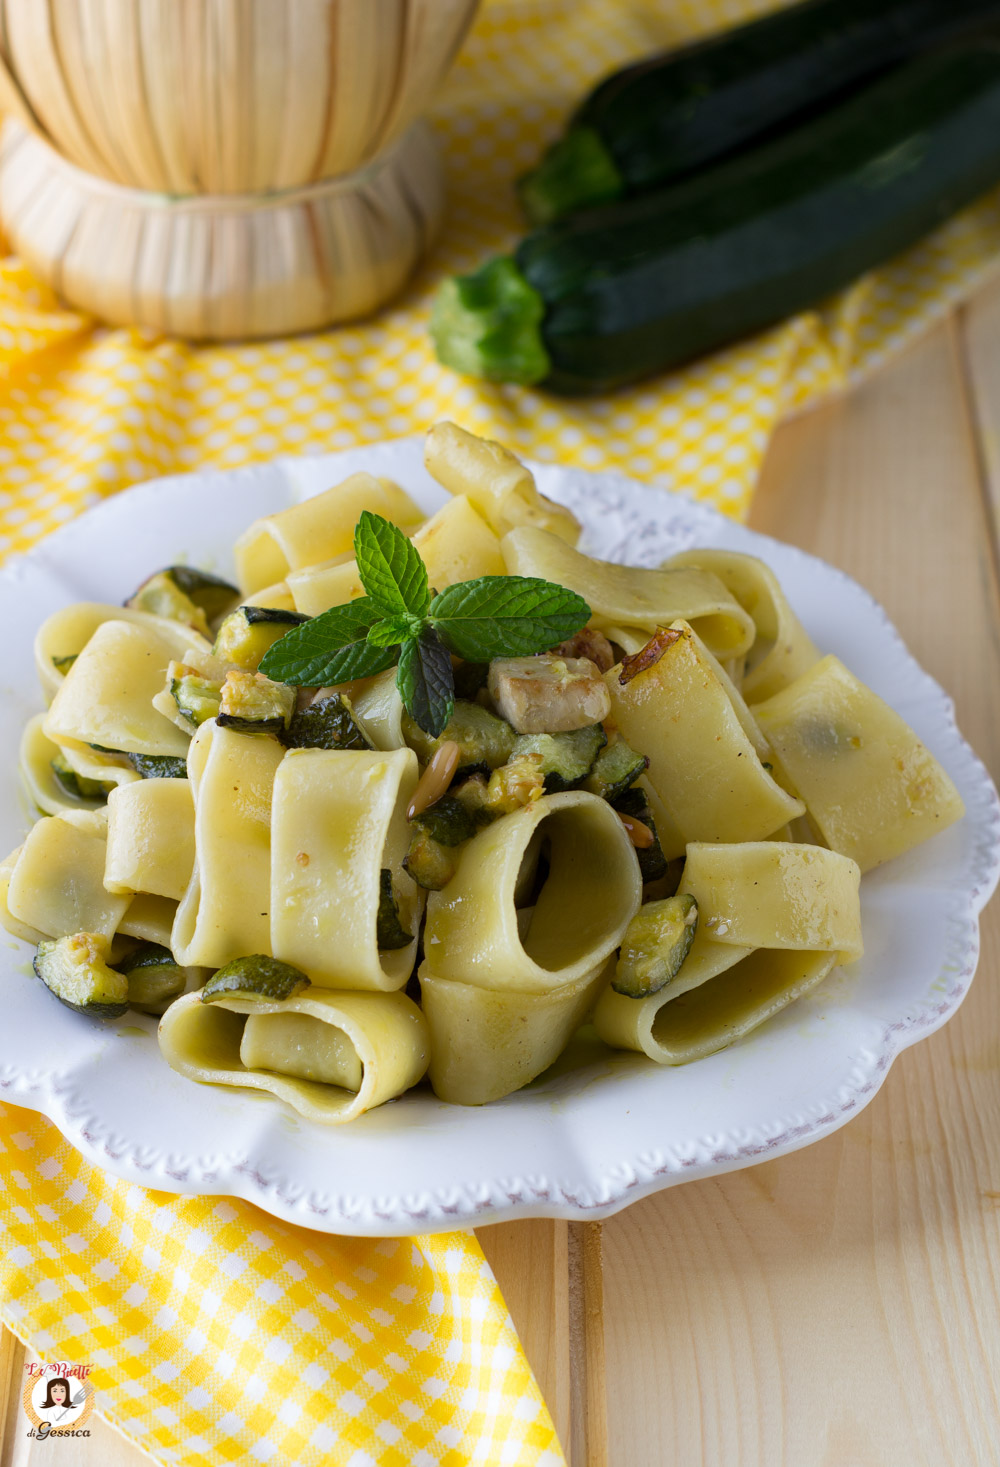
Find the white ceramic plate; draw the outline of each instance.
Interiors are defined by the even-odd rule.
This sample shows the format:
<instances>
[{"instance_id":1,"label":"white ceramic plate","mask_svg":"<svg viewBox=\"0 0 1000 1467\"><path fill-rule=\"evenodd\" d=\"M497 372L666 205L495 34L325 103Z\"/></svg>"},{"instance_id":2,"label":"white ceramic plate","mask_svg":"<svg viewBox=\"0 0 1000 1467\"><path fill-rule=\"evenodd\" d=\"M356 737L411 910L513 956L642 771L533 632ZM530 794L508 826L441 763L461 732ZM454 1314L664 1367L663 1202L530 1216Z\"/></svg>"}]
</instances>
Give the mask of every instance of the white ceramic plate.
<instances>
[{"instance_id":1,"label":"white ceramic plate","mask_svg":"<svg viewBox=\"0 0 1000 1467\"><path fill-rule=\"evenodd\" d=\"M735 525L704 507L607 475L539 466L540 489L573 508L587 528L583 548L611 560L653 565L679 549L708 543L756 554L772 565L818 647L834 652L906 718L948 770L967 804L966 819L862 882L865 957L740 1044L683 1069L660 1069L643 1057L592 1047L517 1094L479 1110L444 1105L423 1089L339 1129L309 1125L268 1096L197 1085L170 1071L158 1056L154 1021L133 1015L108 1027L60 1006L30 974L30 949L10 938L0 951L4 995L0 1031L0 1095L47 1115L88 1159L126 1178L171 1192L240 1195L280 1217L327 1231L373 1235L434 1231L517 1216L600 1218L659 1188L782 1155L836 1130L874 1096L896 1054L941 1025L958 1007L971 981L978 954L977 914L997 883L1000 822L996 790L955 727L951 701L911 657L882 611L856 583L816 559ZM148 572L179 559L231 574L231 543L252 518L301 500L361 467L399 480L430 511L446 498L422 469L420 443L408 439L332 456L157 480L119 496L64 527L0 573L0 621L11 643L0 710L0 848L15 848L33 817L14 768L22 724L41 706L30 649L34 630L56 607L79 599L121 601Z\"/></svg>"}]
</instances>

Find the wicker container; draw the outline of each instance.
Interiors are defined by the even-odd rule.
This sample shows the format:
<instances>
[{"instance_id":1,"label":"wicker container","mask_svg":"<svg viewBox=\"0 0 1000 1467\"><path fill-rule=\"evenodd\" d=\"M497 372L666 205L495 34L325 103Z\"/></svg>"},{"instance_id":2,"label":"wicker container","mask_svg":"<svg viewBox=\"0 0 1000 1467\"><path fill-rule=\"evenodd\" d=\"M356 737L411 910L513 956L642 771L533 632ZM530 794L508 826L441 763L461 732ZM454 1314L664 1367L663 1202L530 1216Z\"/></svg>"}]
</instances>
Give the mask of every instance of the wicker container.
<instances>
[{"instance_id":1,"label":"wicker container","mask_svg":"<svg viewBox=\"0 0 1000 1467\"><path fill-rule=\"evenodd\" d=\"M367 172L346 184L329 181L275 195L194 197L180 200L114 185L74 167L11 118L0 133L0 221L12 245L29 266L75 306L110 323L200 339L250 338L309 330L367 314L402 287L439 224L443 199L439 155L429 128L419 121Z\"/></svg>"},{"instance_id":2,"label":"wicker container","mask_svg":"<svg viewBox=\"0 0 1000 1467\"><path fill-rule=\"evenodd\" d=\"M439 155L426 125L413 121L441 79L472 20L478 0L0 0L0 108L9 115L0 138L0 227L29 266L73 305L109 322L204 339L267 336L314 329L369 313L398 290L415 266L441 219L442 181Z\"/></svg>"},{"instance_id":3,"label":"wicker container","mask_svg":"<svg viewBox=\"0 0 1000 1467\"><path fill-rule=\"evenodd\" d=\"M247 193L298 187L356 170L382 152L422 111L447 70L475 12L477 0L0 0L0 102L81 169L125 186L175 194Z\"/></svg>"}]
</instances>

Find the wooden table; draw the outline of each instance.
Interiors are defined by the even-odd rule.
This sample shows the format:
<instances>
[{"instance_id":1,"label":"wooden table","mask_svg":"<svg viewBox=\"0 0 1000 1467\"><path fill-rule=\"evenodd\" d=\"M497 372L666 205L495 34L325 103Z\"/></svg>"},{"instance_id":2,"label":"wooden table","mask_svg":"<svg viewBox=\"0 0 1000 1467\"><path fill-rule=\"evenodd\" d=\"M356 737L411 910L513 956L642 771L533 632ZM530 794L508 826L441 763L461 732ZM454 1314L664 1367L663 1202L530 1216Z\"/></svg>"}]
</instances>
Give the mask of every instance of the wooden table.
<instances>
[{"instance_id":1,"label":"wooden table","mask_svg":"<svg viewBox=\"0 0 1000 1467\"><path fill-rule=\"evenodd\" d=\"M899 1058L871 1106L840 1132L798 1153L713 1180L688 1183L636 1204L603 1225L522 1221L479 1231L571 1459L571 1467L983 1467L1000 1462L1000 991L1000 903L986 912L980 973L960 1014L942 1030ZM752 517L753 526L815 552L855 576L883 603L917 657L956 699L960 727L996 775L1000 768L1000 636L997 521L1000 514L1000 291L996 287L947 320L857 391L783 427L772 446ZM0 1467L38 1467L47 1449L27 1440L18 1406L22 1351L8 1335L0 1351L0 1382L8 1406ZM136 1467L145 1459L100 1422L89 1442L77 1443L72 1467Z\"/></svg>"}]
</instances>

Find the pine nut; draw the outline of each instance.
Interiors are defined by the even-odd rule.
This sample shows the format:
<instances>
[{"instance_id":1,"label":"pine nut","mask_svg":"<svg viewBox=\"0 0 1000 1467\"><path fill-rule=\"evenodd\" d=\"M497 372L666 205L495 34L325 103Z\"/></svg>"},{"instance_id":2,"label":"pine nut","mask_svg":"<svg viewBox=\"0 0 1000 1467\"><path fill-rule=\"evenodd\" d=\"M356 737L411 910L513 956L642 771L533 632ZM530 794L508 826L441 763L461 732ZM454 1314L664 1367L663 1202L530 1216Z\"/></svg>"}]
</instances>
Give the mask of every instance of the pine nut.
<instances>
[{"instance_id":1,"label":"pine nut","mask_svg":"<svg viewBox=\"0 0 1000 1467\"><path fill-rule=\"evenodd\" d=\"M459 762L460 750L458 743L452 740L445 740L438 748L421 776L407 810L407 819L412 820L431 806L444 795L450 785Z\"/></svg>"},{"instance_id":2,"label":"pine nut","mask_svg":"<svg viewBox=\"0 0 1000 1467\"><path fill-rule=\"evenodd\" d=\"M653 846L655 837L649 827L640 821L619 813L618 817L625 828L634 847L638 849L647 849Z\"/></svg>"}]
</instances>

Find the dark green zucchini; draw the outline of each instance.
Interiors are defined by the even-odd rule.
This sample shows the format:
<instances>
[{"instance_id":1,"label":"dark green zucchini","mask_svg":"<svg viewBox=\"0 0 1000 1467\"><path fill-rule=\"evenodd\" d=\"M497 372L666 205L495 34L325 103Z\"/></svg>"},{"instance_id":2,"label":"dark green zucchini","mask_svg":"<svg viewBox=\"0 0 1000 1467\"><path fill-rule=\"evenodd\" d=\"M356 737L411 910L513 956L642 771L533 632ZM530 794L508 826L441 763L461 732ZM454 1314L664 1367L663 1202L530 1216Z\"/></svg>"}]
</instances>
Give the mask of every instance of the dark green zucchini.
<instances>
[{"instance_id":1,"label":"dark green zucchini","mask_svg":"<svg viewBox=\"0 0 1000 1467\"><path fill-rule=\"evenodd\" d=\"M601 724L596 724L581 729L553 734L529 734L517 736L511 758L527 754L541 755L541 769L546 793L554 793L578 787L591 771L599 753L608 741Z\"/></svg>"},{"instance_id":2,"label":"dark green zucchini","mask_svg":"<svg viewBox=\"0 0 1000 1467\"><path fill-rule=\"evenodd\" d=\"M127 979L129 1006L144 1012L162 1013L171 1000L185 991L187 975L184 968L177 964L169 949L152 942L143 942L118 962L117 970Z\"/></svg>"},{"instance_id":3,"label":"dark green zucchini","mask_svg":"<svg viewBox=\"0 0 1000 1467\"><path fill-rule=\"evenodd\" d=\"M573 212L657 188L755 143L768 131L792 122L921 50L958 38L1000 21L998 0L808 0L673 51L658 54L621 69L598 84L577 109L566 132L518 184L521 200L531 224L544 225Z\"/></svg>"},{"instance_id":4,"label":"dark green zucchini","mask_svg":"<svg viewBox=\"0 0 1000 1467\"><path fill-rule=\"evenodd\" d=\"M271 1001L282 1001L304 990L309 982L307 975L297 968L266 955L250 954L233 960L215 973L201 990L201 1002L208 1003L230 998L240 999L259 998Z\"/></svg>"},{"instance_id":5,"label":"dark green zucchini","mask_svg":"<svg viewBox=\"0 0 1000 1467\"><path fill-rule=\"evenodd\" d=\"M202 676L193 670L185 669L180 676L171 676L170 691L180 713L195 727L218 715L222 696L222 686L219 682ZM170 668L181 670L185 665L173 663Z\"/></svg>"},{"instance_id":6,"label":"dark green zucchini","mask_svg":"<svg viewBox=\"0 0 1000 1467\"><path fill-rule=\"evenodd\" d=\"M651 808L646 795L641 786L634 785L611 802L618 813L640 821L650 829L654 838L652 846L635 849L643 884L661 880L667 873L668 865L659 841Z\"/></svg>"},{"instance_id":7,"label":"dark green zucchini","mask_svg":"<svg viewBox=\"0 0 1000 1467\"><path fill-rule=\"evenodd\" d=\"M389 951L407 947L414 938L402 925L391 870L383 867L380 872L380 893L377 914L377 946L380 951Z\"/></svg>"},{"instance_id":8,"label":"dark green zucchini","mask_svg":"<svg viewBox=\"0 0 1000 1467\"><path fill-rule=\"evenodd\" d=\"M273 682L262 674L245 671L229 671L221 690L221 698L217 721L219 727L226 727L248 734L282 734L289 728L296 707L296 694L294 688L282 683Z\"/></svg>"},{"instance_id":9,"label":"dark green zucchini","mask_svg":"<svg viewBox=\"0 0 1000 1467\"><path fill-rule=\"evenodd\" d=\"M558 393L581 394L605 391L673 367L810 307L918 239L1000 179L1000 48L987 45L914 60L819 119L671 189L527 237L514 256L491 261L474 276L446 282L435 305L431 329L440 359L457 369L494 380L537 382Z\"/></svg>"},{"instance_id":10,"label":"dark green zucchini","mask_svg":"<svg viewBox=\"0 0 1000 1467\"><path fill-rule=\"evenodd\" d=\"M315 700L303 710L295 713L286 732L278 732L279 739L289 748L318 748L330 750L370 750L372 745L356 722L352 705L347 695L335 693L327 697Z\"/></svg>"},{"instance_id":11,"label":"dark green zucchini","mask_svg":"<svg viewBox=\"0 0 1000 1467\"><path fill-rule=\"evenodd\" d=\"M147 755L138 753L126 753L125 757L139 775L143 778L187 778L186 760L180 757Z\"/></svg>"},{"instance_id":12,"label":"dark green zucchini","mask_svg":"<svg viewBox=\"0 0 1000 1467\"><path fill-rule=\"evenodd\" d=\"M219 629L213 649L215 656L248 671L257 671L265 652L291 628L310 619L305 615L283 609L241 606L225 617Z\"/></svg>"},{"instance_id":13,"label":"dark green zucchini","mask_svg":"<svg viewBox=\"0 0 1000 1467\"><path fill-rule=\"evenodd\" d=\"M635 752L623 739L619 738L600 750L588 775L583 784L583 788L613 803L626 793L648 766L649 761L646 756Z\"/></svg>"},{"instance_id":14,"label":"dark green zucchini","mask_svg":"<svg viewBox=\"0 0 1000 1467\"><path fill-rule=\"evenodd\" d=\"M507 722L475 703L456 700L451 718L441 734L435 738L429 735L405 712L402 721L403 736L408 746L414 750L423 763L429 763L443 741L454 741L459 745L460 755L455 778L474 772L488 773L506 763L512 752L516 736L514 731Z\"/></svg>"},{"instance_id":15,"label":"dark green zucchini","mask_svg":"<svg viewBox=\"0 0 1000 1467\"><path fill-rule=\"evenodd\" d=\"M221 615L239 596L238 589L217 577L192 567L171 566L147 578L124 604L128 607L189 624L204 635L209 635L208 621Z\"/></svg>"},{"instance_id":16,"label":"dark green zucchini","mask_svg":"<svg viewBox=\"0 0 1000 1467\"><path fill-rule=\"evenodd\" d=\"M61 1002L78 1012L100 1019L120 1018L128 1008L128 981L122 974L109 967L106 961L107 944L101 936L89 933L80 933L46 941L39 943L33 962L34 972Z\"/></svg>"}]
</instances>

